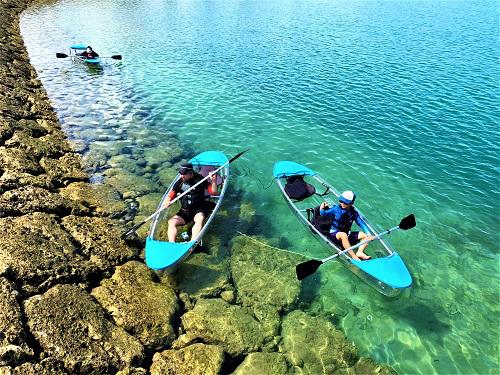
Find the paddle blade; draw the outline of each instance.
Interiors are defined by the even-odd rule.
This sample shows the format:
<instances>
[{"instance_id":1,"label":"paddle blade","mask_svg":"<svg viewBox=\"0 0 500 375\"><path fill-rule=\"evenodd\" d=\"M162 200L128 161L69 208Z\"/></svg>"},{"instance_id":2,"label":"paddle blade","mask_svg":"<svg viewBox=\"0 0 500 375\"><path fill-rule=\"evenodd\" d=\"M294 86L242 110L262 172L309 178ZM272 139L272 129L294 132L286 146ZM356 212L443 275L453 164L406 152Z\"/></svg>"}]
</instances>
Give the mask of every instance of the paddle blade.
<instances>
[{"instance_id":1,"label":"paddle blade","mask_svg":"<svg viewBox=\"0 0 500 375\"><path fill-rule=\"evenodd\" d=\"M56 57L59 58L64 58L68 57L68 55L63 53L56 53Z\"/></svg>"},{"instance_id":2,"label":"paddle blade","mask_svg":"<svg viewBox=\"0 0 500 375\"><path fill-rule=\"evenodd\" d=\"M114 59L118 60L122 60L122 55L112 55L111 58Z\"/></svg>"},{"instance_id":3,"label":"paddle blade","mask_svg":"<svg viewBox=\"0 0 500 375\"><path fill-rule=\"evenodd\" d=\"M402 219L399 225L399 228L405 230L410 229L416 226L416 220L414 214L411 214L406 217Z\"/></svg>"},{"instance_id":4,"label":"paddle blade","mask_svg":"<svg viewBox=\"0 0 500 375\"><path fill-rule=\"evenodd\" d=\"M301 263L296 266L296 275L298 280L302 280L307 277L314 273L319 267L322 263L322 261L313 259L308 261Z\"/></svg>"},{"instance_id":5,"label":"paddle blade","mask_svg":"<svg viewBox=\"0 0 500 375\"><path fill-rule=\"evenodd\" d=\"M231 158L228 163L230 163L237 159L238 158L243 154L247 152L249 149L246 150L241 152Z\"/></svg>"}]
</instances>

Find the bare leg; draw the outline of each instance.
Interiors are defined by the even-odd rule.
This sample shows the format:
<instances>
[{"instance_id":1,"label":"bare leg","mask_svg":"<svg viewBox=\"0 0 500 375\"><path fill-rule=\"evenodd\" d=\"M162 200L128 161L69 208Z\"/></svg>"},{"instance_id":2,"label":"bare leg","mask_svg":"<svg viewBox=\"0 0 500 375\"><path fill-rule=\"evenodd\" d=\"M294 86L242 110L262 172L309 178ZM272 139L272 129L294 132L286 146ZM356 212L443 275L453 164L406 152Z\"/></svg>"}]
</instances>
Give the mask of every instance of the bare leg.
<instances>
[{"instance_id":1,"label":"bare leg","mask_svg":"<svg viewBox=\"0 0 500 375\"><path fill-rule=\"evenodd\" d=\"M202 228L205 216L203 212L198 212L194 217L193 222L194 220L194 224L191 230L192 234L191 240L193 240L197 238Z\"/></svg>"},{"instance_id":2,"label":"bare leg","mask_svg":"<svg viewBox=\"0 0 500 375\"><path fill-rule=\"evenodd\" d=\"M171 218L168 222L168 238L169 242L175 242L178 230L177 231L177 226L180 226L185 225L185 221L179 216L175 215L175 216Z\"/></svg>"},{"instance_id":3,"label":"bare leg","mask_svg":"<svg viewBox=\"0 0 500 375\"><path fill-rule=\"evenodd\" d=\"M336 234L336 238L342 242L342 247L343 245L344 249L347 249L351 247L351 244L349 243L348 236L345 232L337 232ZM356 260L359 260L359 257L351 250L348 251L348 252L351 257Z\"/></svg>"},{"instance_id":4,"label":"bare leg","mask_svg":"<svg viewBox=\"0 0 500 375\"><path fill-rule=\"evenodd\" d=\"M364 251L369 244L370 243L366 243L359 247L356 254L359 258L364 259L369 259L372 257L370 257L364 253ZM368 239L373 239L373 236L369 236L363 232L359 232L358 236L358 240L362 241Z\"/></svg>"}]
</instances>

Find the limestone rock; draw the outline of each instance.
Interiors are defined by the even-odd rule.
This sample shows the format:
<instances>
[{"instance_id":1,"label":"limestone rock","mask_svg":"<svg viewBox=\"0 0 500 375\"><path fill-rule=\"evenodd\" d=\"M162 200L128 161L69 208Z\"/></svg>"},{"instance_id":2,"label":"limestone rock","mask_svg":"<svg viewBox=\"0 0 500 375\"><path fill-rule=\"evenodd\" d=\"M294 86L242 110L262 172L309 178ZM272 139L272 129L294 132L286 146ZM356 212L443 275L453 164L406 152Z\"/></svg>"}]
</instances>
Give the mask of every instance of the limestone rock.
<instances>
[{"instance_id":1,"label":"limestone rock","mask_svg":"<svg viewBox=\"0 0 500 375\"><path fill-rule=\"evenodd\" d=\"M46 358L37 363L30 363L28 362L16 367L11 369L7 372L3 373L0 366L0 375L65 375L71 375L64 367L61 361L57 360L53 358Z\"/></svg>"},{"instance_id":2,"label":"limestone rock","mask_svg":"<svg viewBox=\"0 0 500 375\"><path fill-rule=\"evenodd\" d=\"M293 373L289 368L289 366L283 354L277 353L264 353L259 352L248 354L244 361L239 365L232 375L248 375L252 374L267 375L292 375Z\"/></svg>"},{"instance_id":3,"label":"limestone rock","mask_svg":"<svg viewBox=\"0 0 500 375\"><path fill-rule=\"evenodd\" d=\"M19 148L25 150L29 153L35 155L35 157L49 156L50 157L59 157L69 152L73 151L70 145L62 133L57 133L45 135L38 137L31 136L29 129L24 131L16 131L12 137L5 144L6 146Z\"/></svg>"},{"instance_id":4,"label":"limestone rock","mask_svg":"<svg viewBox=\"0 0 500 375\"><path fill-rule=\"evenodd\" d=\"M66 197L70 199L81 203L88 207L95 213L103 216L120 217L126 212L127 206L123 200L122 200L118 191L107 185L97 184L92 184L84 182L75 182L60 190L61 196Z\"/></svg>"},{"instance_id":5,"label":"limestone rock","mask_svg":"<svg viewBox=\"0 0 500 375\"><path fill-rule=\"evenodd\" d=\"M238 300L245 306L253 306L261 304L273 305L278 311L290 309L297 301L300 291L300 284L294 273L295 266L301 258L275 251L271 256L262 256L269 253L270 249L244 236L238 236L233 241L231 260L231 272L237 291Z\"/></svg>"},{"instance_id":6,"label":"limestone rock","mask_svg":"<svg viewBox=\"0 0 500 375\"><path fill-rule=\"evenodd\" d=\"M155 348L163 348L171 343L175 337L174 329L172 323L178 313L179 307L175 292L166 286L154 281L154 274L144 264L134 261L130 261L122 266L118 267L111 279L103 280L100 286L93 290L92 294L106 310L111 313L117 325L123 328L141 341L143 345Z\"/></svg>"},{"instance_id":7,"label":"limestone rock","mask_svg":"<svg viewBox=\"0 0 500 375\"><path fill-rule=\"evenodd\" d=\"M19 172L24 173L28 173L34 175L38 174L43 171L38 162L33 155L25 151L20 149L12 148L0 147L0 169L6 171Z\"/></svg>"},{"instance_id":8,"label":"limestone rock","mask_svg":"<svg viewBox=\"0 0 500 375\"><path fill-rule=\"evenodd\" d=\"M43 174L34 176L28 173L21 172L15 171L7 171L0 175L0 194L8 190L16 189L20 187L29 185L35 187L40 187L45 189L50 190L54 189L51 179L47 175Z\"/></svg>"},{"instance_id":9,"label":"limestone rock","mask_svg":"<svg viewBox=\"0 0 500 375\"><path fill-rule=\"evenodd\" d=\"M217 297L222 291L232 289L229 279L229 274L227 262L219 258L202 253L193 254L193 255L179 267L172 282L175 288L187 293L194 299L206 297Z\"/></svg>"},{"instance_id":10,"label":"limestone rock","mask_svg":"<svg viewBox=\"0 0 500 375\"><path fill-rule=\"evenodd\" d=\"M335 328L332 323L325 319L320 317L313 317L299 310L295 310L286 316L282 323L282 335L283 339L280 352L284 352L289 362L293 365L299 367L304 374L332 374L338 371L342 371L354 365L359 358L353 345L347 341L343 333Z\"/></svg>"},{"instance_id":11,"label":"limestone rock","mask_svg":"<svg viewBox=\"0 0 500 375\"><path fill-rule=\"evenodd\" d=\"M86 257L94 264L101 269L107 269L123 262L137 255L137 250L128 246L124 241L120 239L121 231L109 218L67 216L62 219L62 225L81 245L81 250Z\"/></svg>"},{"instance_id":12,"label":"limestone rock","mask_svg":"<svg viewBox=\"0 0 500 375\"><path fill-rule=\"evenodd\" d=\"M168 163L167 166L176 161L179 160L183 152L183 151L173 138L171 141L164 142L152 148L148 148L144 150L144 159L147 161L148 165L154 169L156 169Z\"/></svg>"},{"instance_id":13,"label":"limestone rock","mask_svg":"<svg viewBox=\"0 0 500 375\"><path fill-rule=\"evenodd\" d=\"M28 358L33 355L33 350L29 348L26 342L26 334L23 328L21 310L17 300L17 292L13 284L4 278L0 278L0 366L5 365L15 365Z\"/></svg>"},{"instance_id":14,"label":"limestone rock","mask_svg":"<svg viewBox=\"0 0 500 375\"><path fill-rule=\"evenodd\" d=\"M52 213L60 215L81 214L89 211L84 207L58 194L39 187L30 186L26 186L16 189L7 191L0 196L0 217L31 213L32 212L41 212Z\"/></svg>"},{"instance_id":15,"label":"limestone rock","mask_svg":"<svg viewBox=\"0 0 500 375\"><path fill-rule=\"evenodd\" d=\"M83 281L87 279L89 274L93 274L96 270L88 265L86 260L78 254L70 236L58 223L53 215L42 213L35 213L15 218L0 218L0 275L11 275L17 280L22 280L21 290L25 293L34 293L58 282L63 282L70 279Z\"/></svg>"},{"instance_id":16,"label":"limestone rock","mask_svg":"<svg viewBox=\"0 0 500 375\"><path fill-rule=\"evenodd\" d=\"M181 319L186 334L197 337L208 344L220 345L228 353L233 356L237 356L259 350L267 338L263 326L252 315L249 309L235 305L231 305L225 302L221 299L199 299L194 308L183 315Z\"/></svg>"},{"instance_id":17,"label":"limestone rock","mask_svg":"<svg viewBox=\"0 0 500 375\"><path fill-rule=\"evenodd\" d=\"M72 373L113 373L143 359L143 347L138 341L123 330L107 320L104 310L85 291L74 285L57 285L42 295L35 296L25 301L25 309L29 328L39 343L45 356L50 356L63 362L66 369Z\"/></svg>"},{"instance_id":18,"label":"limestone rock","mask_svg":"<svg viewBox=\"0 0 500 375\"><path fill-rule=\"evenodd\" d=\"M82 163L81 158L78 154L68 153L58 159L55 159L47 157L43 157L40 162L40 164L52 180L59 185L65 185L75 181L82 181L88 178L87 174L82 171Z\"/></svg>"},{"instance_id":19,"label":"limestone rock","mask_svg":"<svg viewBox=\"0 0 500 375\"><path fill-rule=\"evenodd\" d=\"M147 370L143 368L128 367L118 372L114 375L146 375L148 374Z\"/></svg>"},{"instance_id":20,"label":"limestone rock","mask_svg":"<svg viewBox=\"0 0 500 375\"><path fill-rule=\"evenodd\" d=\"M376 362L371 359L367 358L360 358L360 360L355 364L354 369L354 373L361 375L367 374L372 375L399 375L396 371L390 367L386 365L377 364Z\"/></svg>"},{"instance_id":21,"label":"limestone rock","mask_svg":"<svg viewBox=\"0 0 500 375\"><path fill-rule=\"evenodd\" d=\"M143 177L134 175L125 171L121 169L117 169L108 170L104 173L108 176L112 173L116 173L107 178L105 182L112 186L116 189L123 195L127 192L127 196L132 198L147 194L153 192L159 192L159 186L152 181Z\"/></svg>"},{"instance_id":22,"label":"limestone rock","mask_svg":"<svg viewBox=\"0 0 500 375\"><path fill-rule=\"evenodd\" d=\"M150 370L152 375L215 375L219 374L224 360L224 354L223 349L217 346L198 343L179 350L167 350L160 353L156 353L153 358L153 362Z\"/></svg>"}]
</instances>

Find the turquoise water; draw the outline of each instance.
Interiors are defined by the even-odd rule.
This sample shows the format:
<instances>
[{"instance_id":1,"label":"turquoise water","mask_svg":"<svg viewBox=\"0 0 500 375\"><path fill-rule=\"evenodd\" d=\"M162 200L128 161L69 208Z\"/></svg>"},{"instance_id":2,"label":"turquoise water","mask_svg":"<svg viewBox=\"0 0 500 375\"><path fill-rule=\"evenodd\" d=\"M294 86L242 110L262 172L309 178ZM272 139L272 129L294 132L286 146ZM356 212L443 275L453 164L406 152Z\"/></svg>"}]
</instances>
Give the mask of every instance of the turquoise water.
<instances>
[{"instance_id":1,"label":"turquoise water","mask_svg":"<svg viewBox=\"0 0 500 375\"><path fill-rule=\"evenodd\" d=\"M31 9L23 14L21 28L32 60L68 135L85 155L96 182L101 180L113 154L130 155L128 172L151 179L159 192L169 183L158 178L153 167L136 168L135 160L144 159L152 166L174 142L180 144L186 157L205 149L220 149L230 156L248 147L252 150L235 164L237 177L231 183L241 194L241 201L223 203L228 209L249 203L255 207L259 225L252 232L265 235L289 250L321 256L327 255L289 213L275 185L270 187L273 163L284 158L309 165L340 190L351 188L358 193L357 205L373 223L385 228L397 225L402 217L414 212L418 225L411 231L391 234L391 244L399 251L414 276L415 286L397 300L386 299L358 280L339 264L332 263L304 282L302 297L306 309L336 314L343 330L363 354L387 363L403 374L499 373L499 169L499 9L496 1L309 1L126 1L64 0ZM67 52L67 45L77 42L90 43L103 56L123 54L123 62L107 61L100 70L55 58L55 52Z\"/></svg>"}]
</instances>

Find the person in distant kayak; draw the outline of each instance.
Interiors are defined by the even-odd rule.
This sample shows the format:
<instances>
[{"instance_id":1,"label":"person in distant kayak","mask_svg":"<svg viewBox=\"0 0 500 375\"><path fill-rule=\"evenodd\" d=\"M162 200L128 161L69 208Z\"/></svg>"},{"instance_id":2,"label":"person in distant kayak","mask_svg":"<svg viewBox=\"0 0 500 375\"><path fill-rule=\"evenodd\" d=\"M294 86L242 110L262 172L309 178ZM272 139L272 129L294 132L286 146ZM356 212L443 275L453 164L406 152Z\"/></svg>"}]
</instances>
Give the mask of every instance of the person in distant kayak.
<instances>
[{"instance_id":1,"label":"person in distant kayak","mask_svg":"<svg viewBox=\"0 0 500 375\"><path fill-rule=\"evenodd\" d=\"M191 240L197 237L202 228L204 219L209 215L213 208L213 204L205 199L205 189L211 195L216 195L218 192L217 179L215 174L211 174L209 178L181 198L181 208L168 222L168 238L169 242L175 242L177 234L177 227L185 225L194 220ZM191 163L181 165L179 170L180 178L173 187L163 205L164 207L168 207L171 201L178 195L188 190L203 179L203 176L195 172Z\"/></svg>"},{"instance_id":2,"label":"person in distant kayak","mask_svg":"<svg viewBox=\"0 0 500 375\"><path fill-rule=\"evenodd\" d=\"M365 222L354 207L354 203L356 196L353 191L344 191L339 197L339 204L329 208L327 202L323 202L320 206L320 216L329 216L333 219L329 234L330 238L336 245L341 246L345 249L349 248L362 240L367 240L371 241L375 238L370 235L370 230ZM372 258L363 252L368 245L368 242L358 248L357 252L350 250L349 253L354 260L367 260ZM364 231L355 231L351 232L351 227L354 221Z\"/></svg>"},{"instance_id":3,"label":"person in distant kayak","mask_svg":"<svg viewBox=\"0 0 500 375\"><path fill-rule=\"evenodd\" d=\"M99 55L93 50L91 46L87 46L86 50L80 54L78 55L88 59L93 59L97 57L99 57Z\"/></svg>"}]
</instances>

